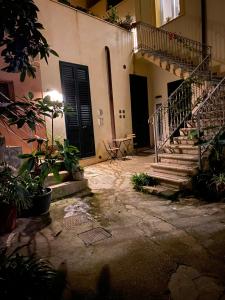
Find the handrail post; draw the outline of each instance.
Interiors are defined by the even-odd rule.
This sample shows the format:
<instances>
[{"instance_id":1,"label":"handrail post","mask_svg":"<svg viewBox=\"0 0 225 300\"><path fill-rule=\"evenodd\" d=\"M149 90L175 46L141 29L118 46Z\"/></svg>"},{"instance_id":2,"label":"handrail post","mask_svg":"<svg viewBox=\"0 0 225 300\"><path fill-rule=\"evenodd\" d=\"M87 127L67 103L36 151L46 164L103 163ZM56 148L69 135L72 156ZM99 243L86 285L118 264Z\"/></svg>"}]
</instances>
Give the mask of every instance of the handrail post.
<instances>
[{"instance_id":1,"label":"handrail post","mask_svg":"<svg viewBox=\"0 0 225 300\"><path fill-rule=\"evenodd\" d=\"M202 164L201 153L201 147L200 134L201 136L200 131L200 115L201 114L197 113L197 124L198 140L198 158L199 170L203 169L202 168Z\"/></svg>"},{"instance_id":2,"label":"handrail post","mask_svg":"<svg viewBox=\"0 0 225 300\"><path fill-rule=\"evenodd\" d=\"M154 142L155 150L156 162L159 162L158 153L158 149L157 144L158 140L157 135L157 130L156 125L157 127L156 123L155 116L153 116L153 120L152 124L153 126Z\"/></svg>"}]
</instances>

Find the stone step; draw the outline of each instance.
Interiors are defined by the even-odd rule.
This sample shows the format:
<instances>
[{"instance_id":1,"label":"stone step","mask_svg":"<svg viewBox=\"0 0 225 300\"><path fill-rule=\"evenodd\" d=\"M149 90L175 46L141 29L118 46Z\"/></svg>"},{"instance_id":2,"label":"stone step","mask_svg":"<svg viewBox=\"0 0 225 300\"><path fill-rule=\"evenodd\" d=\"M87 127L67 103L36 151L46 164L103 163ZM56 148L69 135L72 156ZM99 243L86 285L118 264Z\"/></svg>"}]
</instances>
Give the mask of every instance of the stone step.
<instances>
[{"instance_id":1,"label":"stone step","mask_svg":"<svg viewBox=\"0 0 225 300\"><path fill-rule=\"evenodd\" d=\"M164 173L169 175L170 174L183 177L196 175L198 171L198 167L196 166L186 166L184 169L184 166L179 164L173 164L163 163L159 162L161 163L152 163L151 166L153 169L155 171L159 173Z\"/></svg>"},{"instance_id":2,"label":"stone step","mask_svg":"<svg viewBox=\"0 0 225 300\"><path fill-rule=\"evenodd\" d=\"M65 197L70 196L77 193L82 191L88 188L88 180L86 179L84 179L80 181L69 181L49 186L52 190L52 200L60 199Z\"/></svg>"},{"instance_id":3,"label":"stone step","mask_svg":"<svg viewBox=\"0 0 225 300\"><path fill-rule=\"evenodd\" d=\"M177 164L188 166L198 166L198 157L197 155L179 154L169 154L165 153L163 154L159 154L159 156L160 162L164 163L168 163Z\"/></svg>"},{"instance_id":4,"label":"stone step","mask_svg":"<svg viewBox=\"0 0 225 300\"><path fill-rule=\"evenodd\" d=\"M197 155L199 153L199 149L198 146L192 145L173 144L171 144L167 146L170 150L171 148L172 153L181 154L190 154Z\"/></svg>"},{"instance_id":5,"label":"stone step","mask_svg":"<svg viewBox=\"0 0 225 300\"><path fill-rule=\"evenodd\" d=\"M189 139L188 136L181 136L177 137L174 137L173 140L174 144L190 145L194 145L198 143L198 139L194 138L196 139L192 138L194 139Z\"/></svg>"},{"instance_id":6,"label":"stone step","mask_svg":"<svg viewBox=\"0 0 225 300\"><path fill-rule=\"evenodd\" d=\"M147 174L155 178L159 181L161 185L168 186L180 190L191 187L191 179L189 178L179 176L168 174L159 173L152 170Z\"/></svg>"},{"instance_id":7,"label":"stone step","mask_svg":"<svg viewBox=\"0 0 225 300\"><path fill-rule=\"evenodd\" d=\"M178 131L180 132L180 136L188 136L189 132L194 131L198 130L197 129L196 127L188 127L186 128L182 128Z\"/></svg>"},{"instance_id":8,"label":"stone step","mask_svg":"<svg viewBox=\"0 0 225 300\"><path fill-rule=\"evenodd\" d=\"M170 187L168 187L161 185L157 184L159 185L153 186L143 186L143 191L146 193L159 196L168 199L172 200L176 200L179 194L179 189Z\"/></svg>"},{"instance_id":9,"label":"stone step","mask_svg":"<svg viewBox=\"0 0 225 300\"><path fill-rule=\"evenodd\" d=\"M66 171L61 171L59 172L60 180L61 181L57 181L57 180L52 172L48 176L45 181L45 185L48 186L55 185L59 183L66 182L64 181L69 181L71 179L69 173Z\"/></svg>"}]
</instances>

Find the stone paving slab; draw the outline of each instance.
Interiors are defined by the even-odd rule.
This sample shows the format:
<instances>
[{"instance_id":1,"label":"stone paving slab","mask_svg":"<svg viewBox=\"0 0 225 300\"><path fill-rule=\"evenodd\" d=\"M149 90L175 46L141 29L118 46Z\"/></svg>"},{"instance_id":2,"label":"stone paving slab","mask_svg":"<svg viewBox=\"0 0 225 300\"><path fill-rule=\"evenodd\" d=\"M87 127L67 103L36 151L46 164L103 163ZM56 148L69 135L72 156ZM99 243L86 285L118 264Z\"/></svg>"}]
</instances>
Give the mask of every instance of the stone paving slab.
<instances>
[{"instance_id":1,"label":"stone paving slab","mask_svg":"<svg viewBox=\"0 0 225 300\"><path fill-rule=\"evenodd\" d=\"M147 195L134 191L130 182L131 175L140 172L148 172L153 156L134 156L129 161L107 162L85 168L85 174L94 195L90 197L78 198L71 197L52 204L51 209L52 224L42 230L36 239L36 252L47 258L56 266L66 261L68 278L74 299L97 300L181 300L191 299L218 300L225 299L225 203L205 203L193 198L183 198L176 202L165 200L153 195ZM101 227L112 233L112 237L86 247L77 234L96 227ZM69 216L75 214L83 213L89 222L81 224L76 223L70 231L63 228L63 222L65 215Z\"/></svg>"}]
</instances>

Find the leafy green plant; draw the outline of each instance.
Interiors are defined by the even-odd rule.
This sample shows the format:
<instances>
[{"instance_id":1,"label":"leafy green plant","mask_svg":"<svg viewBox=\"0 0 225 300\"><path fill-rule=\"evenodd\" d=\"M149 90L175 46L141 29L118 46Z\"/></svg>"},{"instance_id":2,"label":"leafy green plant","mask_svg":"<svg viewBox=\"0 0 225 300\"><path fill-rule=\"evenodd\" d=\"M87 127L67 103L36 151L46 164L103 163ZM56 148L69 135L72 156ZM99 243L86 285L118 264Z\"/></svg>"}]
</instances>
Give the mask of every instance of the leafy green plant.
<instances>
[{"instance_id":1,"label":"leafy green plant","mask_svg":"<svg viewBox=\"0 0 225 300\"><path fill-rule=\"evenodd\" d=\"M33 94L34 93L30 92L23 98L15 100L10 99L4 96L4 94L0 92L1 96L6 100L2 103L0 103L0 123L2 126L7 128L15 124L19 129L26 125L33 131L37 130L36 129L37 125L45 125L45 121L44 117L46 116L51 117L51 110L45 104L44 99L38 98L35 99Z\"/></svg>"},{"instance_id":2,"label":"leafy green plant","mask_svg":"<svg viewBox=\"0 0 225 300\"><path fill-rule=\"evenodd\" d=\"M40 54L40 59L45 59L46 63L51 53L52 54L58 56L58 54L52 49L50 47L47 41L40 31L44 29L42 24L38 20L38 9L33 0L22 0L15 2L15 0L1 0L0 20L1 18L0 27L0 38L1 56L2 56L6 65L1 69L8 72L20 72L20 81L24 81L26 75L35 77L36 69L33 64L33 60Z\"/></svg>"},{"instance_id":3,"label":"leafy green plant","mask_svg":"<svg viewBox=\"0 0 225 300\"><path fill-rule=\"evenodd\" d=\"M72 173L82 169L79 164L79 153L80 153L77 147L70 145L68 140L65 139L63 144L58 141L56 141L56 143L58 150L58 158L63 160L64 164L65 167L68 172Z\"/></svg>"},{"instance_id":4,"label":"leafy green plant","mask_svg":"<svg viewBox=\"0 0 225 300\"><path fill-rule=\"evenodd\" d=\"M0 249L0 300L11 300L15 299L22 300L56 300L62 299L62 294L66 284L66 280L65 276L60 276L61 274L51 266L48 262L33 255L31 256L25 256L14 251L12 254L7 254L5 249Z\"/></svg>"},{"instance_id":5,"label":"leafy green plant","mask_svg":"<svg viewBox=\"0 0 225 300\"><path fill-rule=\"evenodd\" d=\"M121 22L121 20L118 14L118 12L116 8L117 7L114 7L110 6L110 8L105 19L107 21L114 24L120 24Z\"/></svg>"},{"instance_id":6,"label":"leafy green plant","mask_svg":"<svg viewBox=\"0 0 225 300\"><path fill-rule=\"evenodd\" d=\"M217 138L211 146L211 150L207 160L207 166L202 170L200 170L198 174L192 178L192 185L194 194L199 197L202 197L207 200L211 201L215 200L219 200L225 196L225 174L224 172L225 168L225 164L224 147L219 144L224 135L223 131Z\"/></svg>"},{"instance_id":7,"label":"leafy green plant","mask_svg":"<svg viewBox=\"0 0 225 300\"><path fill-rule=\"evenodd\" d=\"M20 169L19 174L24 177L24 180L27 181L27 186L28 184L31 190L39 191L41 194L44 193L44 182L47 177L49 173L53 173L56 179L60 182L59 170L60 166L57 162L58 156L53 154L51 149L49 149L48 144L48 140L41 138L36 136L36 137L29 139L27 143L33 142L37 142L37 149L31 153L18 155L18 157L25 160ZM34 186L30 185L30 181L27 173L31 176Z\"/></svg>"},{"instance_id":8,"label":"leafy green plant","mask_svg":"<svg viewBox=\"0 0 225 300\"><path fill-rule=\"evenodd\" d=\"M212 185L215 185L215 187L220 196L225 195L225 173L220 173L217 175L213 175L211 182Z\"/></svg>"},{"instance_id":9,"label":"leafy green plant","mask_svg":"<svg viewBox=\"0 0 225 300\"><path fill-rule=\"evenodd\" d=\"M18 212L19 211L29 208L31 204L28 195L29 195L26 186L22 177L13 175L12 169L10 168L6 165L2 165L0 168L0 205L3 204L7 204L11 206L15 206Z\"/></svg>"},{"instance_id":10,"label":"leafy green plant","mask_svg":"<svg viewBox=\"0 0 225 300\"><path fill-rule=\"evenodd\" d=\"M158 183L158 181L154 178L145 173L141 173L137 174L134 174L131 178L131 182L135 190L140 191L141 191L143 186L150 186L157 185Z\"/></svg>"},{"instance_id":11,"label":"leafy green plant","mask_svg":"<svg viewBox=\"0 0 225 300\"><path fill-rule=\"evenodd\" d=\"M128 30L131 30L132 28L133 19L132 16L131 17L128 13L125 17L125 19L121 20L119 25L124 28Z\"/></svg>"}]
</instances>

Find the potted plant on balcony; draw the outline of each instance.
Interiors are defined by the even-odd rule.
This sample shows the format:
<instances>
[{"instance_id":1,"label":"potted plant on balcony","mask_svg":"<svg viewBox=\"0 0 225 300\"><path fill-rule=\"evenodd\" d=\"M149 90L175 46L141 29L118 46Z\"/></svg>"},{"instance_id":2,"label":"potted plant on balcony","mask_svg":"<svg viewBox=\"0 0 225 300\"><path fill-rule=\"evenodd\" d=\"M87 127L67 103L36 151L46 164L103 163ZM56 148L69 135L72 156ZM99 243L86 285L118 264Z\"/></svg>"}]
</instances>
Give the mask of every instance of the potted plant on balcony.
<instances>
[{"instance_id":1,"label":"potted plant on balcony","mask_svg":"<svg viewBox=\"0 0 225 300\"><path fill-rule=\"evenodd\" d=\"M31 203L23 179L19 176L14 175L11 168L4 164L0 168L0 232L1 234L5 233L10 232L14 229L16 225L16 221L17 213L24 209L30 208Z\"/></svg>"},{"instance_id":2,"label":"potted plant on balcony","mask_svg":"<svg viewBox=\"0 0 225 300\"><path fill-rule=\"evenodd\" d=\"M31 208L28 213L35 216L47 213L49 209L51 201L51 188L45 186L45 181L49 173L53 173L56 179L60 181L59 171L60 167L57 161L57 156L54 156L48 146L48 140L39 137L35 137L27 141L30 142L37 142L37 148L34 152L27 154L20 154L18 158L25 159L25 161L22 165L19 172L20 175L23 179L27 190L29 194L29 198L31 199Z\"/></svg>"},{"instance_id":3,"label":"potted plant on balcony","mask_svg":"<svg viewBox=\"0 0 225 300\"><path fill-rule=\"evenodd\" d=\"M84 171L82 167L80 166L79 161L79 152L78 148L74 146L69 144L68 140L65 139L63 144L56 140L56 144L58 149L58 159L61 159L62 165L63 168L69 172L70 176L73 180L83 180L84 176Z\"/></svg>"}]
</instances>

